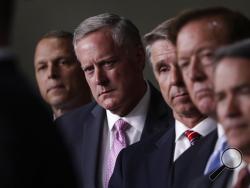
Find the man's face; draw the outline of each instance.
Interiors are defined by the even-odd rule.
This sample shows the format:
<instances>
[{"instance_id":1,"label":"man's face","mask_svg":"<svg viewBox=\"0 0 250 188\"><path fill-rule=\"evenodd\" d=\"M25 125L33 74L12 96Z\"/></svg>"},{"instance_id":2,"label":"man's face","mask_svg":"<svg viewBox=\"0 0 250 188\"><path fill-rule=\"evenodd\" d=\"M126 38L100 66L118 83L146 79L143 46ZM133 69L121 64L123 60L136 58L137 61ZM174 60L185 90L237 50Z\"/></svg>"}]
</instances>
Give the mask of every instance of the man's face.
<instances>
[{"instance_id":1,"label":"man's face","mask_svg":"<svg viewBox=\"0 0 250 188\"><path fill-rule=\"evenodd\" d=\"M227 33L225 28L226 28L223 24L222 20L215 17L211 17L189 22L182 28L178 34L177 39L178 63L180 68L190 96L194 103L200 111L204 114L209 115L215 111L215 103L213 95L213 68L212 61L214 52L217 48L226 43Z\"/></svg>"},{"instance_id":2,"label":"man's face","mask_svg":"<svg viewBox=\"0 0 250 188\"><path fill-rule=\"evenodd\" d=\"M173 110L175 114L183 115L187 115L194 112L192 110L196 109L190 99L185 86L177 65L176 50L175 46L170 42L166 40L158 40L151 45L151 53L150 60L152 64L154 74L158 83L160 87L161 92L164 98L164 99Z\"/></svg>"},{"instance_id":3,"label":"man's face","mask_svg":"<svg viewBox=\"0 0 250 188\"><path fill-rule=\"evenodd\" d=\"M40 92L44 100L53 107L54 106L58 106L65 105L76 98L80 95L82 95L81 92L86 92L86 86L83 72L81 69L80 65L75 58L73 48L70 40L66 39L58 38L45 38L40 41L37 46L35 52L34 60L35 72L36 78Z\"/></svg>"},{"instance_id":4,"label":"man's face","mask_svg":"<svg viewBox=\"0 0 250 188\"><path fill-rule=\"evenodd\" d=\"M223 58L219 63L215 71L215 93L217 104L217 112L218 118L220 122L223 126L230 145L241 150L242 152L250 154L250 73L250 59L232 58Z\"/></svg>"},{"instance_id":5,"label":"man's face","mask_svg":"<svg viewBox=\"0 0 250 188\"><path fill-rule=\"evenodd\" d=\"M143 50L132 46L127 48L118 47L114 42L109 29L102 29L89 34L81 39L76 45L75 48L76 54L80 62L93 95L98 104L118 115L126 115L131 108L134 107L139 100L138 94L142 84L144 84L143 77L143 70L145 62L145 55Z\"/></svg>"}]
</instances>

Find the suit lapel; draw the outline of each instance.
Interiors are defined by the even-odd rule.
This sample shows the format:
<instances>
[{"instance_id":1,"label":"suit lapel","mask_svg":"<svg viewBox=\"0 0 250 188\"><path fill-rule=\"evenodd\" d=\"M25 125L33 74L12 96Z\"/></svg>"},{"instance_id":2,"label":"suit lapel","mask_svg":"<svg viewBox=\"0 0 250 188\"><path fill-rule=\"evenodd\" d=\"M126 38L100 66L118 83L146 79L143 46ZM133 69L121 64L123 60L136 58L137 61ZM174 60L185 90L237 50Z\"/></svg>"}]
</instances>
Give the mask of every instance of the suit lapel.
<instances>
[{"instance_id":1,"label":"suit lapel","mask_svg":"<svg viewBox=\"0 0 250 188\"><path fill-rule=\"evenodd\" d=\"M87 188L97 187L97 184L98 164L100 160L99 155L101 144L103 128L105 117L105 110L98 105L93 109L88 117L86 117L86 120L84 124L83 137L83 147L82 149L84 150L83 155L83 166L84 184Z\"/></svg>"},{"instance_id":2,"label":"suit lapel","mask_svg":"<svg viewBox=\"0 0 250 188\"><path fill-rule=\"evenodd\" d=\"M155 187L160 188L163 186L165 188L168 183L168 181L167 177L169 177L169 173L171 172L173 157L174 146L175 136L175 131L174 126L171 126L171 129L169 130L153 142L153 144L147 145L145 148L145 154L146 154L144 159L145 161L145 172L147 173L145 177L145 181L147 181L147 183L148 187L153 188Z\"/></svg>"},{"instance_id":3,"label":"suit lapel","mask_svg":"<svg viewBox=\"0 0 250 188\"><path fill-rule=\"evenodd\" d=\"M150 97L150 102L146 120L144 128L142 134L141 139L144 139L158 132L161 132L168 129L170 126L170 124L174 124L174 119L172 114L172 110L167 106L160 93L149 83L150 87L151 96Z\"/></svg>"}]
</instances>

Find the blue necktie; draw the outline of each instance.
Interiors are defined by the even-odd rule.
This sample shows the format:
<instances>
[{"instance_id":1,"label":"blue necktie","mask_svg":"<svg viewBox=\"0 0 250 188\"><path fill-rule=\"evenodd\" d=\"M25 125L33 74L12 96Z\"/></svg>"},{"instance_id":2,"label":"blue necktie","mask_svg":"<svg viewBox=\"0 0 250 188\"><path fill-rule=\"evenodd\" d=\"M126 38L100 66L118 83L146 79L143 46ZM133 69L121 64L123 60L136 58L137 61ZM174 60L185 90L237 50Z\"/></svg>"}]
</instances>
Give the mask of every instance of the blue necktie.
<instances>
[{"instance_id":1,"label":"blue necktie","mask_svg":"<svg viewBox=\"0 0 250 188\"><path fill-rule=\"evenodd\" d=\"M228 147L225 137L219 139L223 139L222 140L220 143L219 149L214 151L210 157L207 163L206 170L205 168L204 174L206 175L210 173L211 172L212 172L217 169L221 166L222 166L221 157L221 156L223 153L227 148Z\"/></svg>"}]
</instances>

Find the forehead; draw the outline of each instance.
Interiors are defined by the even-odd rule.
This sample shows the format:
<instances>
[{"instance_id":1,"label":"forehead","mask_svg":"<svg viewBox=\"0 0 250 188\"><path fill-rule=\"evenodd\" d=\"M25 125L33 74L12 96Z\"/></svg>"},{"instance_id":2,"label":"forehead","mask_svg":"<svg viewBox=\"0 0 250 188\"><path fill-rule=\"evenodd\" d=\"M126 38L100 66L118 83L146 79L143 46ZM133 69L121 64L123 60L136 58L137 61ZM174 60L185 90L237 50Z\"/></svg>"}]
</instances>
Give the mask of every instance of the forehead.
<instances>
[{"instance_id":1,"label":"forehead","mask_svg":"<svg viewBox=\"0 0 250 188\"><path fill-rule=\"evenodd\" d=\"M180 52L187 50L194 50L208 46L209 47L216 47L221 45L227 43L228 38L227 27L223 19L217 16L218 17L209 17L191 21L187 23L182 27L177 36L177 47Z\"/></svg>"},{"instance_id":2,"label":"forehead","mask_svg":"<svg viewBox=\"0 0 250 188\"><path fill-rule=\"evenodd\" d=\"M70 53L70 56L73 52L73 45L72 45L70 40L63 38L45 38L41 40L38 42L35 52L35 60L39 60L41 58L51 58L59 56L68 56Z\"/></svg>"},{"instance_id":3,"label":"forehead","mask_svg":"<svg viewBox=\"0 0 250 188\"><path fill-rule=\"evenodd\" d=\"M176 57L176 49L175 47L170 41L162 39L163 40L158 40L154 42L151 46L150 51L151 49L151 54L150 59L152 63L158 62L159 61L167 59L172 59Z\"/></svg>"},{"instance_id":4,"label":"forehead","mask_svg":"<svg viewBox=\"0 0 250 188\"><path fill-rule=\"evenodd\" d=\"M215 88L216 90L220 90L222 88L231 88L239 86L242 84L250 83L250 73L249 75L250 69L250 59L240 58L225 58L220 61L215 70Z\"/></svg>"},{"instance_id":5,"label":"forehead","mask_svg":"<svg viewBox=\"0 0 250 188\"><path fill-rule=\"evenodd\" d=\"M114 41L110 31L105 29L103 29L91 33L79 40L77 44L75 49L77 53L77 55L81 63L96 62L101 61L112 56L121 55L122 51L123 52L122 48L117 46Z\"/></svg>"}]
</instances>

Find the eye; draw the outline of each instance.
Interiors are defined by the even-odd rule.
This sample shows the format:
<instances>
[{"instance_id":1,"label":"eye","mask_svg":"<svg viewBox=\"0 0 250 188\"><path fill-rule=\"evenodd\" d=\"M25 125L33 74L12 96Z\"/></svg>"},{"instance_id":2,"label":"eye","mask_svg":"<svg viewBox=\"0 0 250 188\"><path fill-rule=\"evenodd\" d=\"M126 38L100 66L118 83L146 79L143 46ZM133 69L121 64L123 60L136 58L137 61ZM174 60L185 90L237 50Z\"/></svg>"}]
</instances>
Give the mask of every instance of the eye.
<instances>
[{"instance_id":1,"label":"eye","mask_svg":"<svg viewBox=\"0 0 250 188\"><path fill-rule=\"evenodd\" d=\"M244 85L242 86L237 89L237 92L243 95L249 95L250 93L250 85Z\"/></svg>"},{"instance_id":2,"label":"eye","mask_svg":"<svg viewBox=\"0 0 250 188\"><path fill-rule=\"evenodd\" d=\"M59 65L67 65L67 66L72 64L75 62L73 60L68 58L69 59L63 58L61 59L59 59L58 62Z\"/></svg>"},{"instance_id":3,"label":"eye","mask_svg":"<svg viewBox=\"0 0 250 188\"><path fill-rule=\"evenodd\" d=\"M183 70L187 68L188 68L189 64L189 61L187 60L182 59L184 60L179 60L178 64L181 70Z\"/></svg>"},{"instance_id":4,"label":"eye","mask_svg":"<svg viewBox=\"0 0 250 188\"><path fill-rule=\"evenodd\" d=\"M158 67L158 72L161 73L168 72L170 70L170 66L168 65L162 65Z\"/></svg>"},{"instance_id":5,"label":"eye","mask_svg":"<svg viewBox=\"0 0 250 188\"><path fill-rule=\"evenodd\" d=\"M89 66L84 68L83 66L82 68L86 76L87 75L91 75L94 71L94 66Z\"/></svg>"},{"instance_id":6,"label":"eye","mask_svg":"<svg viewBox=\"0 0 250 188\"><path fill-rule=\"evenodd\" d=\"M44 63L40 63L37 67L36 70L37 72L45 70L47 67L48 66Z\"/></svg>"},{"instance_id":7,"label":"eye","mask_svg":"<svg viewBox=\"0 0 250 188\"><path fill-rule=\"evenodd\" d=\"M205 50L204 52L203 50L199 56L201 62L204 66L211 65L213 61L214 57L214 51L210 50Z\"/></svg>"},{"instance_id":8,"label":"eye","mask_svg":"<svg viewBox=\"0 0 250 188\"><path fill-rule=\"evenodd\" d=\"M104 61L103 60L102 65L105 69L109 69L113 68L117 61L115 60L107 60L109 61Z\"/></svg>"},{"instance_id":9,"label":"eye","mask_svg":"<svg viewBox=\"0 0 250 188\"><path fill-rule=\"evenodd\" d=\"M217 93L216 92L215 97L216 101L219 102L223 101L224 97L225 99L225 94L221 92Z\"/></svg>"}]
</instances>

